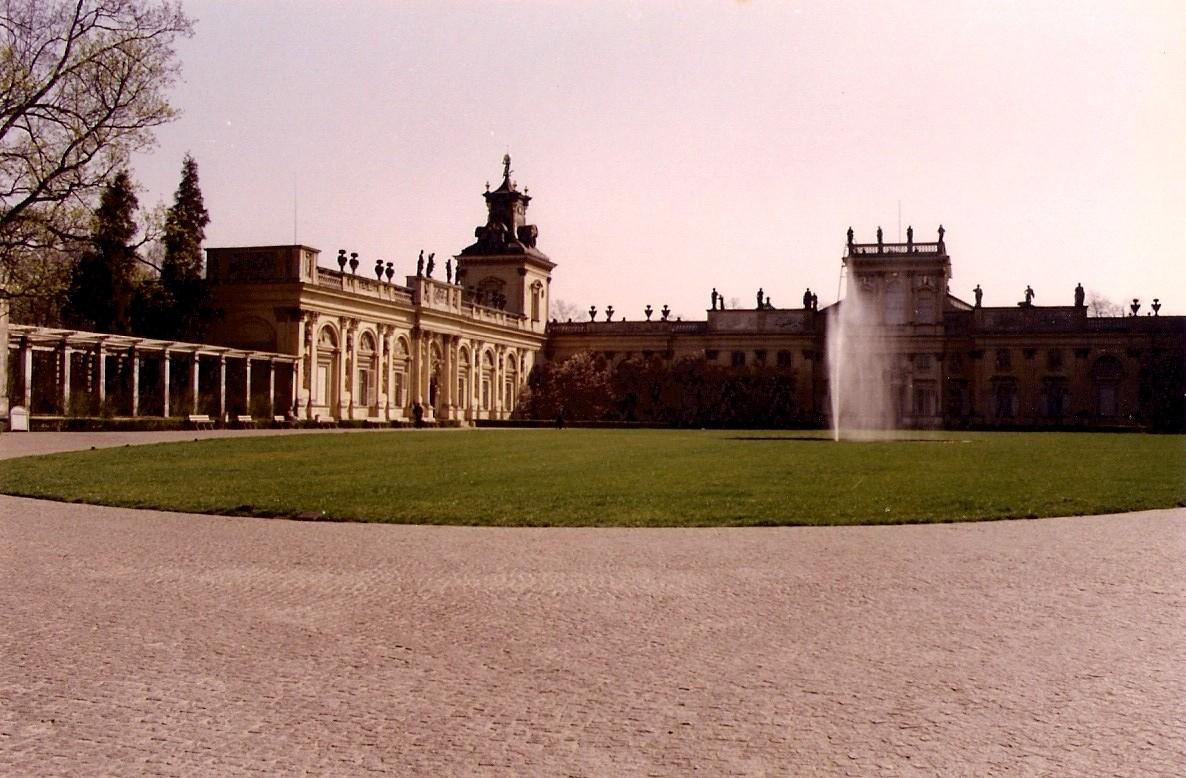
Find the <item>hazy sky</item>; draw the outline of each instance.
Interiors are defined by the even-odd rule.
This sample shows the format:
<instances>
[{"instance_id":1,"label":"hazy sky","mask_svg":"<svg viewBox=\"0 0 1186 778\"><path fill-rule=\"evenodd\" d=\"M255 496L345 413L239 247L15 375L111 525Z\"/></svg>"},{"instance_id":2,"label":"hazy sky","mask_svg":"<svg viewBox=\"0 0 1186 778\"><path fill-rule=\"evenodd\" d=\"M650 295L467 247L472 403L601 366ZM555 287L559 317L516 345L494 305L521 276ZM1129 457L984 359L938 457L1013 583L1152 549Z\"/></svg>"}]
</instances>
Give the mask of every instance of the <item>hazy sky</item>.
<instances>
[{"instance_id":1,"label":"hazy sky","mask_svg":"<svg viewBox=\"0 0 1186 778\"><path fill-rule=\"evenodd\" d=\"M1166 313L1186 313L1186 7L1180 2L805 3L769 2L208 2L186 1L198 33L179 47L185 81L174 94L184 117L159 133L159 148L134 162L144 205L171 198L185 151L196 156L210 217L207 246L291 243L297 211L296 241L322 249L322 264L331 264L338 248L359 252L367 269L378 258L394 261L400 276L412 272L419 249L455 255L485 220L484 182L498 183L502 155L509 149L517 182L535 198L527 215L540 229L539 247L555 261L553 297L641 317L642 306L668 304L685 318L703 318L712 287L750 307L760 285L778 306L795 306L810 285L825 305L835 299L846 228L869 242L880 224L891 241L911 223L922 242L943 222L953 263L952 291L966 300L979 282L987 305L1012 305L1030 283L1038 304L1070 304L1076 282L1116 300L1163 298Z\"/></svg>"}]
</instances>

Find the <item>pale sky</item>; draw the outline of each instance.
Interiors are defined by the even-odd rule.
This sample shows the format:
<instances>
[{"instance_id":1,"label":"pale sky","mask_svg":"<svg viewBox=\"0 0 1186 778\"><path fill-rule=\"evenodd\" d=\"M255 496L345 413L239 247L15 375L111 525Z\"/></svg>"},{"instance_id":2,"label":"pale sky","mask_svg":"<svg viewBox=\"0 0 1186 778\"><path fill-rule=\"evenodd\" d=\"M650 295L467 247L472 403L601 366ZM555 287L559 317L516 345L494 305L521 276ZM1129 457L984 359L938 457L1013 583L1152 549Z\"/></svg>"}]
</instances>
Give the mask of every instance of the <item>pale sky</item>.
<instances>
[{"instance_id":1,"label":"pale sky","mask_svg":"<svg viewBox=\"0 0 1186 778\"><path fill-rule=\"evenodd\" d=\"M503 153L511 151L516 181L534 197L527 217L540 228L539 247L556 262L551 295L584 307L608 305L636 320L645 304L669 305L686 319L703 319L711 287L751 308L759 285L778 307L796 306L809 285L826 305L835 300L846 228L869 242L880 224L889 242L913 223L917 241L931 240L942 222L953 264L952 292L967 300L979 282L987 305L1013 305L1030 283L1038 304L1070 304L1076 282L1115 300L1162 298L1165 313L1186 313L1186 4L1179 2L742 2L213 2L186 0L197 34L179 47L185 81L173 94L183 118L159 132L159 148L134 162L143 206L171 199L185 151L196 156L211 222L206 246L284 244L296 241L321 249L323 264L332 264L338 248L359 252L365 269L379 258L394 261L399 277L412 272L420 249L451 256L473 241L473 228L485 222L484 182L498 183Z\"/></svg>"}]
</instances>

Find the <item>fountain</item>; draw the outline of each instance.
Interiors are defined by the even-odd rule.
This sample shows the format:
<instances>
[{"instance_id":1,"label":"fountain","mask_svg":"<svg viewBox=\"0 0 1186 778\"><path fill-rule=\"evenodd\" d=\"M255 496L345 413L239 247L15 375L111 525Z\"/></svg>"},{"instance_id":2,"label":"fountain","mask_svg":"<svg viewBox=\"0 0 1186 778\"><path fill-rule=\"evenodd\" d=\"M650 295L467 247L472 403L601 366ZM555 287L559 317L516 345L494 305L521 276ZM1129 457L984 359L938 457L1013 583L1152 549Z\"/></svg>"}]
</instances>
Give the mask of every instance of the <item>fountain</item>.
<instances>
[{"instance_id":1,"label":"fountain","mask_svg":"<svg viewBox=\"0 0 1186 778\"><path fill-rule=\"evenodd\" d=\"M830 382L831 423L834 440L874 440L892 437L897 421L892 394L892 372L894 361L887 328L874 290L850 279L844 300L829 311L826 342Z\"/></svg>"}]
</instances>

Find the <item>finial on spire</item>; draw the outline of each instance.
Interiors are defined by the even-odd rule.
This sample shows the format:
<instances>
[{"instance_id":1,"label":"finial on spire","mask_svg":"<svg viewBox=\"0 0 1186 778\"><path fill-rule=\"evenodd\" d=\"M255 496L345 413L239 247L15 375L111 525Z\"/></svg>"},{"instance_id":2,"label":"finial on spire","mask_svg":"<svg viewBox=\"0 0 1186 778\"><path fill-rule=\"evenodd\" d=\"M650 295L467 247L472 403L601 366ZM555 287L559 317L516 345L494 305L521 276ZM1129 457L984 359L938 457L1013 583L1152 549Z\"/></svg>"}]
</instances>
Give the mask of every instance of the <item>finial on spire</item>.
<instances>
[{"instance_id":1,"label":"finial on spire","mask_svg":"<svg viewBox=\"0 0 1186 778\"><path fill-rule=\"evenodd\" d=\"M511 158L508 151L508 153L504 154L503 160L504 168L504 179L509 181L511 173L512 172L510 166L511 162Z\"/></svg>"}]
</instances>

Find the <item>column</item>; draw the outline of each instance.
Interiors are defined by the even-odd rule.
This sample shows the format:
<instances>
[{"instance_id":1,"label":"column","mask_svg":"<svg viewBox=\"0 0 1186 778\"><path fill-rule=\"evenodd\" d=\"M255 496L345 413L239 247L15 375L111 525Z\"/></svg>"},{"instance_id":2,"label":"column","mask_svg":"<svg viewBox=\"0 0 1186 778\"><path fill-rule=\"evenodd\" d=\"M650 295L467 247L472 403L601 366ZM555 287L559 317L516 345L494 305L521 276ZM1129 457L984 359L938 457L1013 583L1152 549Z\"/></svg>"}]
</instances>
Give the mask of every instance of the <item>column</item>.
<instances>
[{"instance_id":1,"label":"column","mask_svg":"<svg viewBox=\"0 0 1186 778\"><path fill-rule=\"evenodd\" d=\"M60 359L60 389L61 393L60 410L63 416L69 415L70 410L71 388L71 367L72 351L64 338L61 344Z\"/></svg>"},{"instance_id":2,"label":"column","mask_svg":"<svg viewBox=\"0 0 1186 778\"><path fill-rule=\"evenodd\" d=\"M383 325L380 330L381 335L382 361L382 371L381 375L382 385L382 419L391 420L393 373L392 367L393 363L393 340L392 333L394 328L389 325Z\"/></svg>"},{"instance_id":3,"label":"column","mask_svg":"<svg viewBox=\"0 0 1186 778\"><path fill-rule=\"evenodd\" d=\"M161 377L163 397L162 412L162 416L167 419L170 415L170 380L171 376L170 363L170 352L167 348L162 352L161 361Z\"/></svg>"},{"instance_id":4,"label":"column","mask_svg":"<svg viewBox=\"0 0 1186 778\"><path fill-rule=\"evenodd\" d=\"M247 416L252 414L251 403L251 359L250 354L244 356L245 392L245 399L244 412Z\"/></svg>"},{"instance_id":5,"label":"column","mask_svg":"<svg viewBox=\"0 0 1186 778\"><path fill-rule=\"evenodd\" d=\"M417 328L411 332L411 369L408 377L411 400L410 406L416 403L423 404L421 373L421 368L423 361L423 348L424 333L422 329Z\"/></svg>"},{"instance_id":6,"label":"column","mask_svg":"<svg viewBox=\"0 0 1186 778\"><path fill-rule=\"evenodd\" d=\"M347 407L347 418L354 418L355 401L358 391L358 375L359 369L357 358L357 320L350 320L349 332L347 342L348 358L345 366L346 374L346 384L348 388L349 396Z\"/></svg>"},{"instance_id":7,"label":"column","mask_svg":"<svg viewBox=\"0 0 1186 778\"><path fill-rule=\"evenodd\" d=\"M22 404L27 412L31 417L32 411L33 367L33 349L30 341L27 337L22 339L20 349L20 356L22 367Z\"/></svg>"},{"instance_id":8,"label":"column","mask_svg":"<svg viewBox=\"0 0 1186 778\"><path fill-rule=\"evenodd\" d=\"M347 357L351 350L349 340L351 336L348 329L349 321L343 317L340 321L337 367L335 379L337 383L337 408L333 409L334 416L339 419L346 418L347 406L346 392L347 388L347 368L352 366L347 364Z\"/></svg>"},{"instance_id":9,"label":"column","mask_svg":"<svg viewBox=\"0 0 1186 778\"><path fill-rule=\"evenodd\" d=\"M290 373L289 377L290 387L290 401L293 406L292 410L295 417L298 413L298 407L297 409L299 387L297 381L299 370L300 360L298 359L290 363Z\"/></svg>"},{"instance_id":10,"label":"column","mask_svg":"<svg viewBox=\"0 0 1186 778\"><path fill-rule=\"evenodd\" d=\"M139 405L139 380L140 352L133 346L129 351L129 359L131 363L131 400L130 415L135 418L138 415Z\"/></svg>"},{"instance_id":11,"label":"column","mask_svg":"<svg viewBox=\"0 0 1186 778\"><path fill-rule=\"evenodd\" d=\"M219 396L218 415L220 420L225 421L226 417L226 358L225 354L219 354Z\"/></svg>"},{"instance_id":12,"label":"column","mask_svg":"<svg viewBox=\"0 0 1186 778\"><path fill-rule=\"evenodd\" d=\"M102 414L106 400L106 354L102 341L96 345L96 363L97 389L99 405L99 413Z\"/></svg>"},{"instance_id":13,"label":"column","mask_svg":"<svg viewBox=\"0 0 1186 778\"><path fill-rule=\"evenodd\" d=\"M269 416L275 416L275 379L276 363L274 358L269 358L269 369L268 400Z\"/></svg>"},{"instance_id":14,"label":"column","mask_svg":"<svg viewBox=\"0 0 1186 778\"><path fill-rule=\"evenodd\" d=\"M317 314L310 313L304 328L304 350L307 361L307 381L300 382L299 387L306 390L305 403L305 419L312 419L314 414L312 408L318 372L318 339L316 330ZM295 394L293 402L298 402ZM301 367L306 363L302 361Z\"/></svg>"},{"instance_id":15,"label":"column","mask_svg":"<svg viewBox=\"0 0 1186 778\"><path fill-rule=\"evenodd\" d=\"M505 367L504 360L505 358L504 347L500 345L496 347L493 383L492 389L493 395L493 406L496 413L496 418L502 418L505 374Z\"/></svg>"},{"instance_id":16,"label":"column","mask_svg":"<svg viewBox=\"0 0 1186 778\"><path fill-rule=\"evenodd\" d=\"M194 352L191 359L190 376L191 402L191 413L196 415L199 411L200 383L200 353Z\"/></svg>"}]
</instances>

